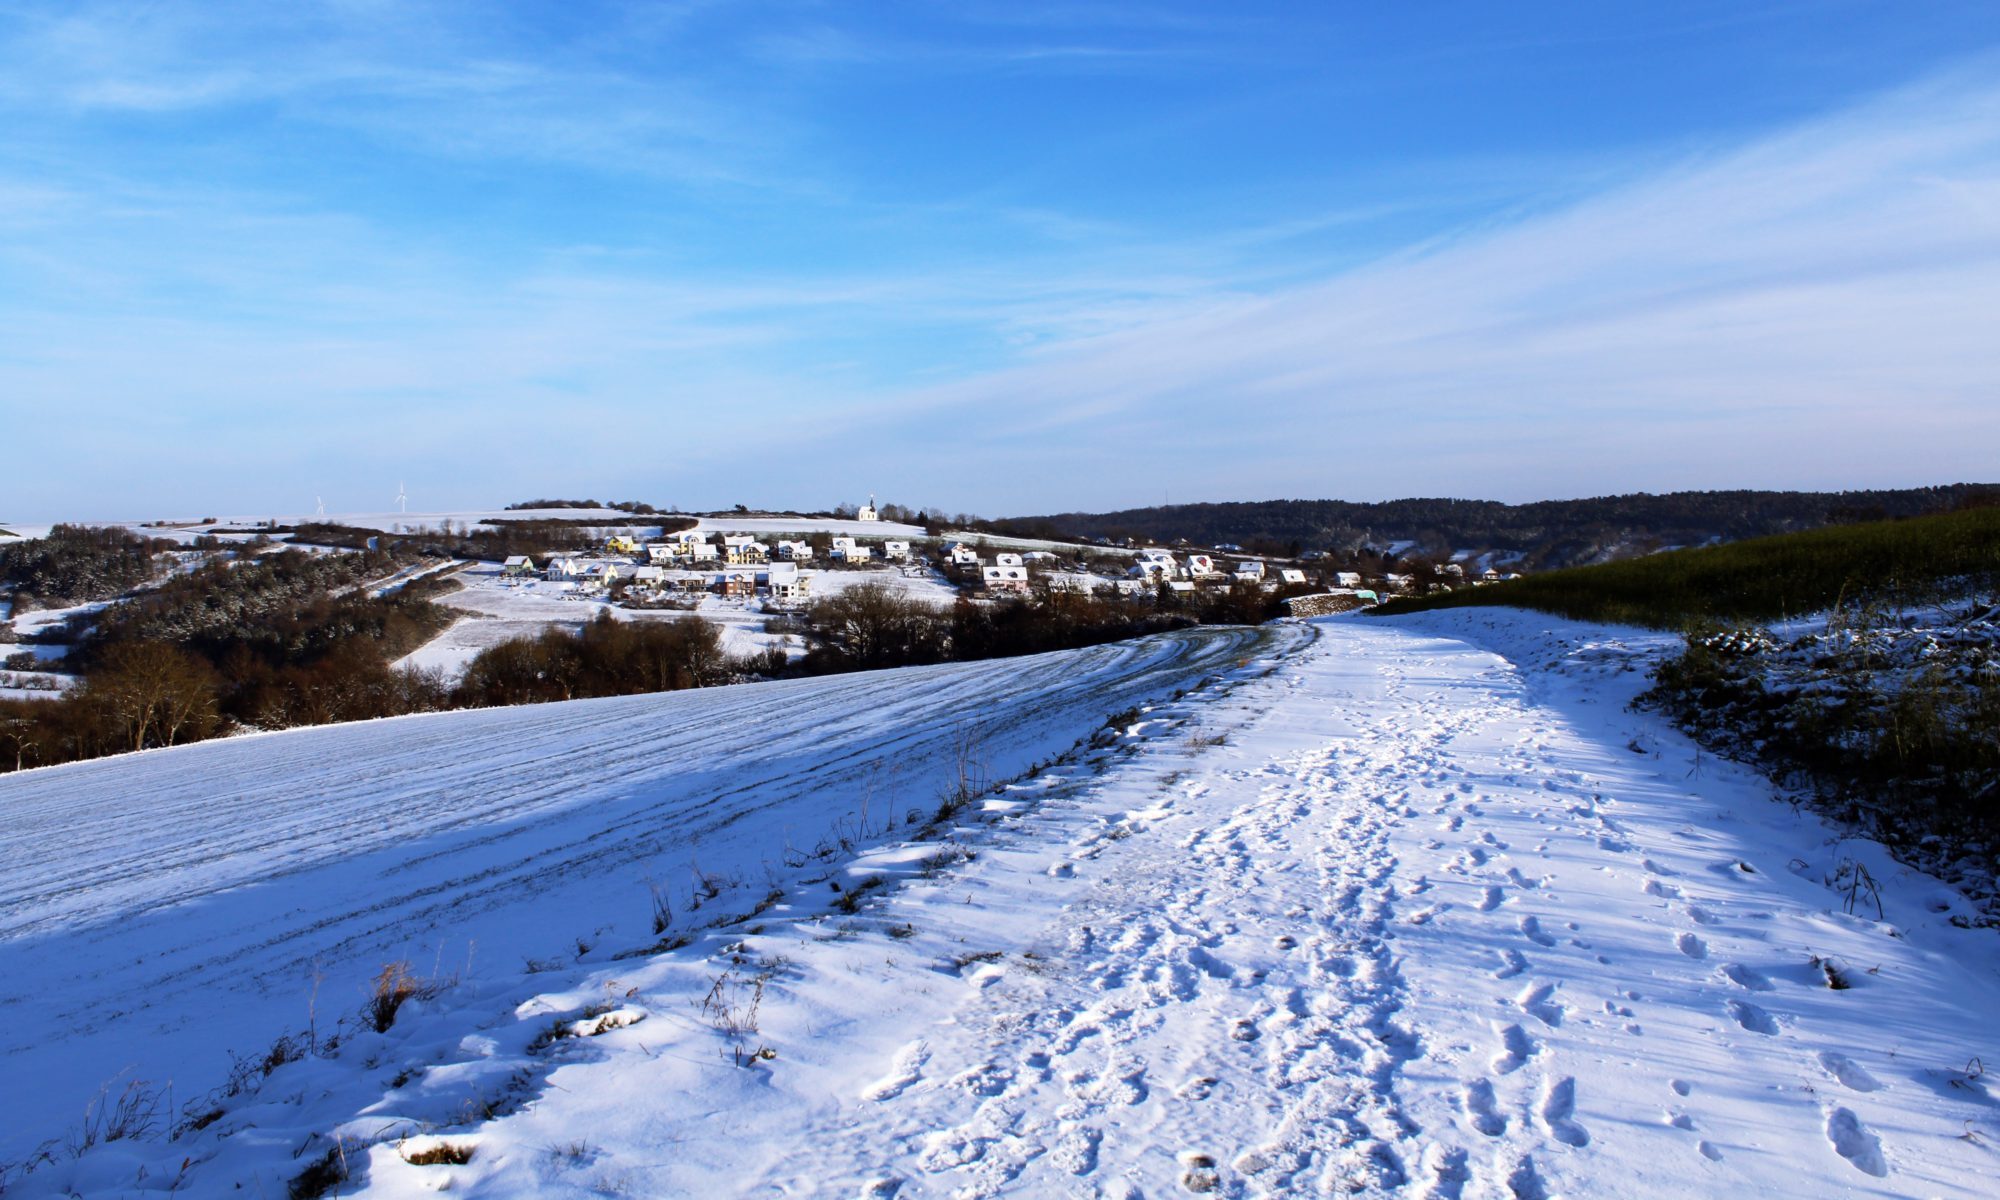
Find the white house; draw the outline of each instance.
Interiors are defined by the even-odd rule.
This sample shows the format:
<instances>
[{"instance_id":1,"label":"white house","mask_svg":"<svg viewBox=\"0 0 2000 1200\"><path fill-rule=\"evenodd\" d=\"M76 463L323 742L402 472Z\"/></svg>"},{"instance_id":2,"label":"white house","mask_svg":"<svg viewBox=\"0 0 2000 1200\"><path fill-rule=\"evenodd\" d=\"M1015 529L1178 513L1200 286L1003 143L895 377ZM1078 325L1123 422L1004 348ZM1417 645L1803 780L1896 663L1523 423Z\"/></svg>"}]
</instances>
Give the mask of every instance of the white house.
<instances>
[{"instance_id":1,"label":"white house","mask_svg":"<svg viewBox=\"0 0 2000 1200\"><path fill-rule=\"evenodd\" d=\"M982 572L984 588L989 592L1001 592L1024 593L1029 591L1030 585L1026 568L1019 565L985 567Z\"/></svg>"},{"instance_id":2,"label":"white house","mask_svg":"<svg viewBox=\"0 0 2000 1200\"><path fill-rule=\"evenodd\" d=\"M803 574L795 563L781 562L772 564L762 575L761 580L769 590L769 597L772 602L780 604L795 604L804 602L809 596L809 577Z\"/></svg>"},{"instance_id":3,"label":"white house","mask_svg":"<svg viewBox=\"0 0 2000 1200\"><path fill-rule=\"evenodd\" d=\"M1196 589L1196 585L1188 581L1170 581L1167 586L1171 592L1178 594L1193 593Z\"/></svg>"},{"instance_id":4,"label":"white house","mask_svg":"<svg viewBox=\"0 0 2000 1200\"><path fill-rule=\"evenodd\" d=\"M910 542L903 540L888 540L883 543L883 556L885 560L893 562L908 562L911 557L911 551Z\"/></svg>"},{"instance_id":5,"label":"white house","mask_svg":"<svg viewBox=\"0 0 2000 1200\"><path fill-rule=\"evenodd\" d=\"M1179 571L1172 559L1145 558L1134 564L1128 574L1137 579L1153 583L1163 579L1171 580L1177 577Z\"/></svg>"},{"instance_id":6,"label":"white house","mask_svg":"<svg viewBox=\"0 0 2000 1200\"><path fill-rule=\"evenodd\" d=\"M1280 571L1281 581L1286 584L1303 584L1308 582L1307 577L1304 571L1296 568L1285 568Z\"/></svg>"},{"instance_id":7,"label":"white house","mask_svg":"<svg viewBox=\"0 0 2000 1200\"><path fill-rule=\"evenodd\" d=\"M695 529L691 529L677 532L671 536L672 540L683 545L687 545L708 540L708 533Z\"/></svg>"},{"instance_id":8,"label":"white house","mask_svg":"<svg viewBox=\"0 0 2000 1200\"><path fill-rule=\"evenodd\" d=\"M948 550L949 560L953 566L966 567L978 567L981 561L976 549L972 546L964 543L954 543Z\"/></svg>"},{"instance_id":9,"label":"white house","mask_svg":"<svg viewBox=\"0 0 2000 1200\"><path fill-rule=\"evenodd\" d=\"M1020 553L1000 552L995 554L994 559L996 567L1011 568L1019 568L1025 566L1023 557Z\"/></svg>"},{"instance_id":10,"label":"white house","mask_svg":"<svg viewBox=\"0 0 2000 1200\"><path fill-rule=\"evenodd\" d=\"M759 564L768 561L770 548L749 535L733 535L724 538L723 551L724 560L731 565Z\"/></svg>"},{"instance_id":11,"label":"white house","mask_svg":"<svg viewBox=\"0 0 2000 1200\"><path fill-rule=\"evenodd\" d=\"M631 577L634 582L656 587L663 583L666 577L666 568L656 565L642 565L633 569Z\"/></svg>"},{"instance_id":12,"label":"white house","mask_svg":"<svg viewBox=\"0 0 2000 1200\"><path fill-rule=\"evenodd\" d=\"M835 559L847 562L868 562L872 557L872 548L861 544L852 536L837 536L832 539L830 555Z\"/></svg>"},{"instance_id":13,"label":"white house","mask_svg":"<svg viewBox=\"0 0 2000 1200\"><path fill-rule=\"evenodd\" d=\"M1189 575L1195 578L1203 578L1218 574L1212 556L1205 554L1191 554L1187 561Z\"/></svg>"},{"instance_id":14,"label":"white house","mask_svg":"<svg viewBox=\"0 0 2000 1200\"><path fill-rule=\"evenodd\" d=\"M551 581L576 579L582 576L587 565L585 560L571 556L557 556L549 559L544 572L546 578Z\"/></svg>"},{"instance_id":15,"label":"white house","mask_svg":"<svg viewBox=\"0 0 2000 1200\"><path fill-rule=\"evenodd\" d=\"M1234 573L1237 581L1260 581L1265 577L1266 565L1262 560L1246 560L1238 563Z\"/></svg>"},{"instance_id":16,"label":"white house","mask_svg":"<svg viewBox=\"0 0 2000 1200\"><path fill-rule=\"evenodd\" d=\"M1335 576L1337 586L1344 588L1360 588L1362 584L1362 575L1357 572L1338 572Z\"/></svg>"},{"instance_id":17,"label":"white house","mask_svg":"<svg viewBox=\"0 0 2000 1200\"><path fill-rule=\"evenodd\" d=\"M775 543L775 550L778 560L790 562L803 562L812 560L813 552L810 542L805 540L780 540Z\"/></svg>"},{"instance_id":18,"label":"white house","mask_svg":"<svg viewBox=\"0 0 2000 1200\"><path fill-rule=\"evenodd\" d=\"M720 560L720 548L715 545L704 540L684 543L689 559L694 562L714 562Z\"/></svg>"},{"instance_id":19,"label":"white house","mask_svg":"<svg viewBox=\"0 0 2000 1200\"><path fill-rule=\"evenodd\" d=\"M524 555L513 555L506 558L502 566L502 573L508 576L519 577L535 573L538 569L531 556Z\"/></svg>"}]
</instances>

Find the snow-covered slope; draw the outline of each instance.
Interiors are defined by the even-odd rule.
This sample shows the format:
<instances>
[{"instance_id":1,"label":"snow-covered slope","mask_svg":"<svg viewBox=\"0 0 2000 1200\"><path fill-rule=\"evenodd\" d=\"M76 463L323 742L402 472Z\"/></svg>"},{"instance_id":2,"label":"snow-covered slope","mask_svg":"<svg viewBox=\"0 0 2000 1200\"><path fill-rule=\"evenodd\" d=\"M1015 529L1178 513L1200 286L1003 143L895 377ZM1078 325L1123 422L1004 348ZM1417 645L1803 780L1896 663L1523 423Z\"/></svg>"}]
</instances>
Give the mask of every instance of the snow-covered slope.
<instances>
[{"instance_id":1,"label":"snow-covered slope","mask_svg":"<svg viewBox=\"0 0 2000 1200\"><path fill-rule=\"evenodd\" d=\"M400 913L442 929L485 924L464 981L329 1057L285 1065L182 1143L105 1146L28 1175L21 1194L276 1194L315 1161L345 1166L345 1191L382 1196L1104 1196L1380 1194L1419 1197L1987 1196L2000 1152L2000 1090L1981 1069L2000 1054L1991 1018L2000 965L1993 933L1949 924L1969 909L1949 890L1771 798L1765 784L1624 707L1663 638L1485 610L1280 626L1263 643L1187 641L1214 677L1178 699L1163 689L1205 666L1184 658L1120 695L1161 694L1086 751L1028 775L921 837L886 829L722 895L766 902L673 952L606 961L611 947L647 940L627 919L642 861L607 851L709 798L741 820L699 832L701 854L775 813L812 814L815 785L845 798L902 788L869 750L843 775L782 771L725 795L713 781L688 784L677 807L646 797L683 787L669 772L591 786L584 806L427 801L460 834L430 841L386 830L380 848L319 872L341 898L324 903L278 879L137 918L155 884L107 902L98 925L58 895L43 899L73 964L8 1010L26 1033L8 1053L39 1072L60 1061L32 1039L136 1043L199 998L173 994L168 962L70 999L82 966L146 953L146 923L218 937L237 964L302 964L300 948L238 948L227 914L248 909L330 944L358 935L351 964L381 961ZM1037 706L1044 735L1073 699L1055 682L988 702L956 669L862 679L903 706L837 723L834 745L876 746L889 725L946 731L968 710L1009 721ZM601 939L583 959L522 976L505 944L508 926ZM570 723L562 763L589 745L616 769L646 734L635 711L600 727ZM134 828L91 869L87 897L115 863L173 835ZM311 788L363 817L398 808L321 775ZM1880 884L1881 913L1827 884L1858 865ZM1129 678L1106 661L1055 656L1033 669ZM327 853L334 836L294 834L305 801L263 827ZM750 742L715 742L710 763L754 760ZM204 840L182 837L186 876ZM588 845L540 855L509 846Z\"/></svg>"},{"instance_id":2,"label":"snow-covered slope","mask_svg":"<svg viewBox=\"0 0 2000 1200\"><path fill-rule=\"evenodd\" d=\"M431 715L226 740L0 777L0 1060L10 1084L0 1091L0 1162L20 1162L46 1139L72 1136L90 1098L107 1084L114 1099L133 1078L173 1085L183 1101L222 1079L230 1053L261 1052L276 1035L355 1010L364 981L386 960L409 958L423 974L521 975L524 961L575 960L580 940L601 956L651 941L651 885L686 913L696 872L715 881L705 914L750 909L802 853L877 840L916 808L928 813L959 766L1001 778L1061 751L1116 711L1173 693L1275 641L1268 632L1203 630L1063 654L662 695Z\"/></svg>"}]
</instances>

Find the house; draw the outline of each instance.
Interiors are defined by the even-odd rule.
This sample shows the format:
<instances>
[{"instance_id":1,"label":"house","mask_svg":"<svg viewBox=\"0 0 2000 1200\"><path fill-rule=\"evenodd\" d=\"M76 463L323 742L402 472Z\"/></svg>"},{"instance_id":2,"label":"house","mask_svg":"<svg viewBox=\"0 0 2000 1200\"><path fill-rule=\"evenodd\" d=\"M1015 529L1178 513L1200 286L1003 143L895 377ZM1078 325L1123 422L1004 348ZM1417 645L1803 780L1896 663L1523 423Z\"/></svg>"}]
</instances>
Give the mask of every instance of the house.
<instances>
[{"instance_id":1,"label":"house","mask_svg":"<svg viewBox=\"0 0 2000 1200\"><path fill-rule=\"evenodd\" d=\"M1265 577L1266 565L1262 560L1246 560L1238 563L1234 573L1236 580L1240 582L1253 582L1260 581Z\"/></svg>"},{"instance_id":2,"label":"house","mask_svg":"<svg viewBox=\"0 0 2000 1200\"><path fill-rule=\"evenodd\" d=\"M1185 595L1196 591L1196 585L1189 581L1169 581L1167 586L1172 593Z\"/></svg>"},{"instance_id":3,"label":"house","mask_svg":"<svg viewBox=\"0 0 2000 1200\"><path fill-rule=\"evenodd\" d=\"M580 575L583 582L607 587L613 582L622 577L622 572L618 563L606 561L600 561L587 564Z\"/></svg>"},{"instance_id":4,"label":"house","mask_svg":"<svg viewBox=\"0 0 2000 1200\"><path fill-rule=\"evenodd\" d=\"M963 543L954 543L949 547L947 552L950 563L956 567L979 567L981 560L976 549L970 545Z\"/></svg>"},{"instance_id":5,"label":"house","mask_svg":"<svg viewBox=\"0 0 2000 1200\"><path fill-rule=\"evenodd\" d=\"M832 539L830 556L837 560L848 562L868 562L872 557L872 548L859 543L855 538L848 536L837 536Z\"/></svg>"},{"instance_id":6,"label":"house","mask_svg":"<svg viewBox=\"0 0 2000 1200\"><path fill-rule=\"evenodd\" d=\"M571 556L557 556L549 559L544 571L545 578L551 581L570 580L581 577L586 567L586 560Z\"/></svg>"},{"instance_id":7,"label":"house","mask_svg":"<svg viewBox=\"0 0 2000 1200\"><path fill-rule=\"evenodd\" d=\"M708 541L708 532L693 529L676 532L671 535L671 540L683 545Z\"/></svg>"},{"instance_id":8,"label":"house","mask_svg":"<svg viewBox=\"0 0 2000 1200\"><path fill-rule=\"evenodd\" d=\"M657 587L665 581L666 575L665 568L655 565L642 565L633 569L630 577L634 583Z\"/></svg>"},{"instance_id":9,"label":"house","mask_svg":"<svg viewBox=\"0 0 2000 1200\"><path fill-rule=\"evenodd\" d=\"M809 597L809 577L803 574L795 563L773 563L761 577L761 581L768 589L770 601L775 604L788 605L804 603Z\"/></svg>"},{"instance_id":10,"label":"house","mask_svg":"<svg viewBox=\"0 0 2000 1200\"><path fill-rule=\"evenodd\" d=\"M1054 564L1060 561L1060 556L1050 551L1028 551L1021 556L1026 563L1039 563Z\"/></svg>"},{"instance_id":11,"label":"house","mask_svg":"<svg viewBox=\"0 0 2000 1200\"><path fill-rule=\"evenodd\" d=\"M911 557L911 549L909 541L899 540L888 540L883 543L882 551L884 559L891 562L908 562Z\"/></svg>"},{"instance_id":12,"label":"house","mask_svg":"<svg viewBox=\"0 0 2000 1200\"><path fill-rule=\"evenodd\" d=\"M1179 573L1178 568L1171 558L1143 558L1130 569L1129 574L1137 579L1149 582L1155 582L1162 579L1171 580L1177 577Z\"/></svg>"},{"instance_id":13,"label":"house","mask_svg":"<svg viewBox=\"0 0 2000 1200\"><path fill-rule=\"evenodd\" d=\"M1281 581L1285 584L1304 584L1309 582L1304 571L1296 568L1286 568L1281 570L1280 575Z\"/></svg>"},{"instance_id":14,"label":"house","mask_svg":"<svg viewBox=\"0 0 2000 1200\"><path fill-rule=\"evenodd\" d=\"M728 535L723 538L723 560L731 565L759 564L769 560L769 546L759 542L751 535Z\"/></svg>"},{"instance_id":15,"label":"house","mask_svg":"<svg viewBox=\"0 0 2000 1200\"><path fill-rule=\"evenodd\" d=\"M513 555L506 558L502 566L502 573L507 576L514 577L521 577L536 573L538 569L531 556L524 555Z\"/></svg>"},{"instance_id":16,"label":"house","mask_svg":"<svg viewBox=\"0 0 2000 1200\"><path fill-rule=\"evenodd\" d=\"M1337 586L1344 588L1359 588L1362 584L1362 575L1357 572L1338 572L1335 576Z\"/></svg>"},{"instance_id":17,"label":"house","mask_svg":"<svg viewBox=\"0 0 2000 1200\"><path fill-rule=\"evenodd\" d=\"M1018 564L1013 566L992 566L983 568L982 573L984 587L987 592L1025 594L1031 589L1026 568Z\"/></svg>"},{"instance_id":18,"label":"house","mask_svg":"<svg viewBox=\"0 0 2000 1200\"><path fill-rule=\"evenodd\" d=\"M1206 554L1193 554L1188 557L1187 563L1190 576L1197 578L1211 577L1219 574L1215 567L1213 558Z\"/></svg>"},{"instance_id":19,"label":"house","mask_svg":"<svg viewBox=\"0 0 2000 1200\"><path fill-rule=\"evenodd\" d=\"M996 567L1011 568L1019 568L1025 566L1023 556L1018 553L999 552L995 554L994 560Z\"/></svg>"},{"instance_id":20,"label":"house","mask_svg":"<svg viewBox=\"0 0 2000 1200\"><path fill-rule=\"evenodd\" d=\"M836 559L842 559L854 551L858 544L857 539L852 536L842 535L832 537L830 544L830 556Z\"/></svg>"},{"instance_id":21,"label":"house","mask_svg":"<svg viewBox=\"0 0 2000 1200\"><path fill-rule=\"evenodd\" d=\"M714 562L720 560L720 547L703 540L684 543L689 559L694 562Z\"/></svg>"},{"instance_id":22,"label":"house","mask_svg":"<svg viewBox=\"0 0 2000 1200\"><path fill-rule=\"evenodd\" d=\"M737 572L726 572L716 576L711 589L724 597L746 599L754 597L756 589L756 581L754 573Z\"/></svg>"},{"instance_id":23,"label":"house","mask_svg":"<svg viewBox=\"0 0 2000 1200\"><path fill-rule=\"evenodd\" d=\"M801 562L810 561L813 556L813 548L808 540L780 540L775 543L776 556L780 561Z\"/></svg>"},{"instance_id":24,"label":"house","mask_svg":"<svg viewBox=\"0 0 2000 1200\"><path fill-rule=\"evenodd\" d=\"M640 545L634 538L627 534L615 534L608 537L605 544L607 550L614 553L629 554L636 554L640 552Z\"/></svg>"}]
</instances>

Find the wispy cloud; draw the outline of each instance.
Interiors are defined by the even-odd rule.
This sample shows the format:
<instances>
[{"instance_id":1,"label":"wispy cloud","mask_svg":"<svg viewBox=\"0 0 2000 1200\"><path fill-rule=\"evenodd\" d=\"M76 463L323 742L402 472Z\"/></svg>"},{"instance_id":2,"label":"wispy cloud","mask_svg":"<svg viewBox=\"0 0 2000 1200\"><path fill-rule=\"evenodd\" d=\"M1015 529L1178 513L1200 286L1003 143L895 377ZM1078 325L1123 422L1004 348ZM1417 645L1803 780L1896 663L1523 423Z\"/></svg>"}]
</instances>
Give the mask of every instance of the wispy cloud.
<instances>
[{"instance_id":1,"label":"wispy cloud","mask_svg":"<svg viewBox=\"0 0 2000 1200\"><path fill-rule=\"evenodd\" d=\"M1990 315L2000 309L2000 92L1971 70L1751 145L1710 154L1548 215L1470 233L1306 287L1218 301L1203 311L1036 351L1032 363L912 396L886 420L1009 447L988 462L1047 463L1041 445L1106 479L1095 500L1117 503L1124 473L1108 469L1121 456L1141 456L1188 493L1377 495L1417 491L1508 496L1739 483L1819 487L1995 475L2000 432L2000 347Z\"/></svg>"}]
</instances>

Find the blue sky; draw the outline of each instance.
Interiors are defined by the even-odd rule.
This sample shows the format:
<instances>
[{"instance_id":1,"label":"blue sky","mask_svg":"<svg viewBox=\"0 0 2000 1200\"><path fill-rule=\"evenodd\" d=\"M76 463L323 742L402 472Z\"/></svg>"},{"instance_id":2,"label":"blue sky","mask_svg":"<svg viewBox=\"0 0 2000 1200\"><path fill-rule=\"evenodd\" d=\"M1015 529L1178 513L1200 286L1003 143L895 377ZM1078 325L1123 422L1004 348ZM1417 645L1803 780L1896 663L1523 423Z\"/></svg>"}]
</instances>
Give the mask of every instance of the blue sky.
<instances>
[{"instance_id":1,"label":"blue sky","mask_svg":"<svg viewBox=\"0 0 2000 1200\"><path fill-rule=\"evenodd\" d=\"M2000 20L1989 3L1362 4L704 3L0 3L0 420L7 446L0 518L117 517L383 508L403 479L418 509L483 507L533 495L613 496L697 508L739 503L819 507L866 494L993 515L1203 499L1460 495L1511 499L1722 486L1837 488L2000 478Z\"/></svg>"}]
</instances>

